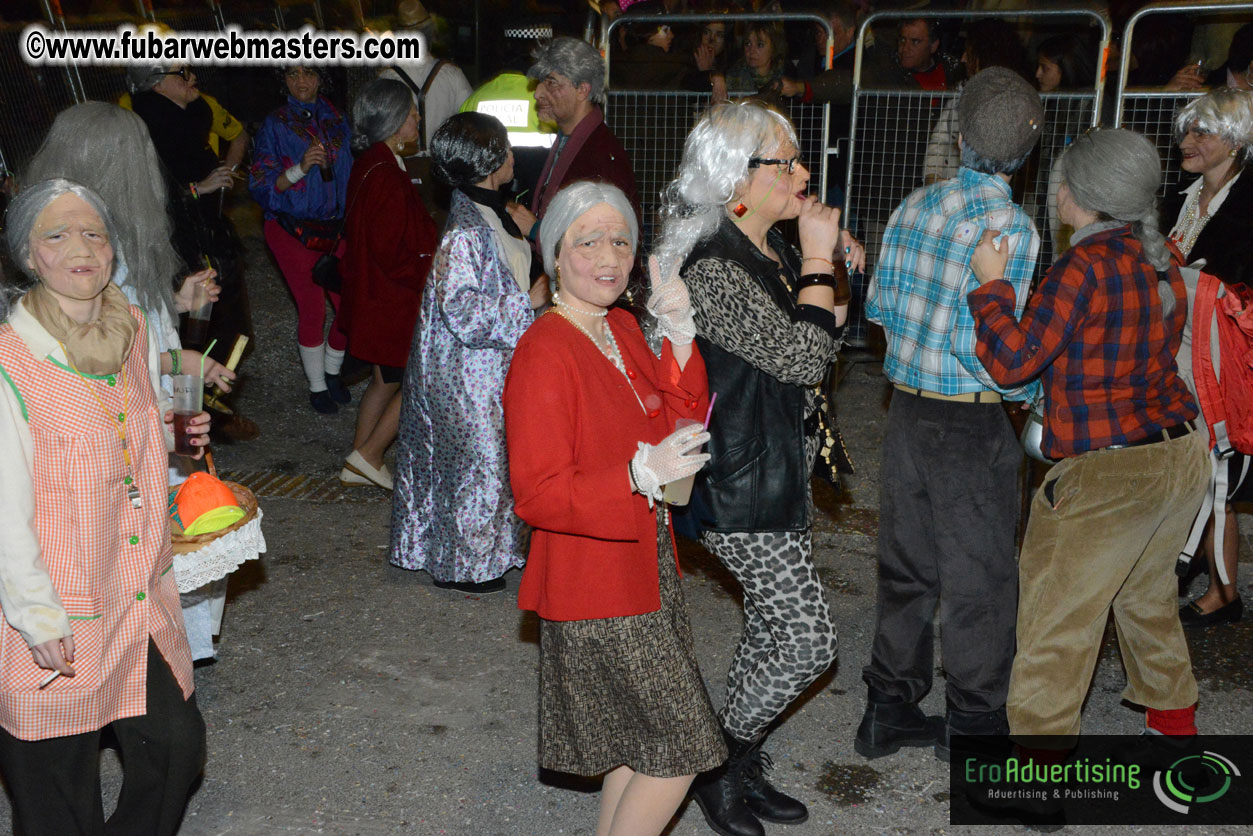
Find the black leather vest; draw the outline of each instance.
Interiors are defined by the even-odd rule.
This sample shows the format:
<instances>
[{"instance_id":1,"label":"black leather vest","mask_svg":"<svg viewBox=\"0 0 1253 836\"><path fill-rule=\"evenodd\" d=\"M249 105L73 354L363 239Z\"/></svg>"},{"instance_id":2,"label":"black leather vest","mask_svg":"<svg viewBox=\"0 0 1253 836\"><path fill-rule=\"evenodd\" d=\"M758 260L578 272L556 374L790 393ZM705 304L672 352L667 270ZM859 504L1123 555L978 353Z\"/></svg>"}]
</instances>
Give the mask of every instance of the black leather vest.
<instances>
[{"instance_id":1,"label":"black leather vest","mask_svg":"<svg viewBox=\"0 0 1253 836\"><path fill-rule=\"evenodd\" d=\"M810 475L805 452L804 418L806 394L803 386L784 383L697 334L696 343L706 363L710 393L718 394L709 428L711 460L698 476L691 509L701 529L723 532L802 531L810 525L806 490ZM732 261L748 271L781 311L798 321L796 302L778 277L778 265L754 246L729 220L724 220L716 233L695 248L683 265L684 274L697 261L708 258ZM767 241L784 262L784 268L794 286L801 265L796 251L772 228Z\"/></svg>"}]
</instances>

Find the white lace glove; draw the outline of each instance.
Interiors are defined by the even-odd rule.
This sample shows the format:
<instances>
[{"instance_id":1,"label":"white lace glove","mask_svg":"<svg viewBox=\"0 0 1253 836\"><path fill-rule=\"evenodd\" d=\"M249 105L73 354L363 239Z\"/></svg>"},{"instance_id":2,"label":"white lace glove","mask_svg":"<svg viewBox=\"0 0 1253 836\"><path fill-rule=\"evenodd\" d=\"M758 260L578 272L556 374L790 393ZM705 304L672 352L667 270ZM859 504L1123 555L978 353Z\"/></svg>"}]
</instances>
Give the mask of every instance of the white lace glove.
<instances>
[{"instance_id":1,"label":"white lace glove","mask_svg":"<svg viewBox=\"0 0 1253 836\"><path fill-rule=\"evenodd\" d=\"M658 331L674 345L689 345L695 337L696 331L689 294L685 284L676 272L663 279L655 257L649 257L649 267L651 292L645 306L657 321Z\"/></svg>"},{"instance_id":2,"label":"white lace glove","mask_svg":"<svg viewBox=\"0 0 1253 836\"><path fill-rule=\"evenodd\" d=\"M709 440L710 436L700 424L694 424L675 431L656 445L639 442L638 450L630 462L630 474L637 491L649 499L650 508L662 498L662 486L694 474L699 471L710 458L708 453L693 453Z\"/></svg>"}]
</instances>

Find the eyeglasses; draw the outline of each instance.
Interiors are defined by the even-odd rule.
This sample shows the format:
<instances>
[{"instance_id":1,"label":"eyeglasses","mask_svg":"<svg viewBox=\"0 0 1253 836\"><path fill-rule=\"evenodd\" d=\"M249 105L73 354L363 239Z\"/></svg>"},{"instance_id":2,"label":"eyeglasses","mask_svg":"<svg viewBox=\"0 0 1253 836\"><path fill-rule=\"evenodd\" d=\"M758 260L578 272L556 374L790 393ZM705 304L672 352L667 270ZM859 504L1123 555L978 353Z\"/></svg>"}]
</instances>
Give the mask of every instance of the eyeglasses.
<instances>
[{"instance_id":1,"label":"eyeglasses","mask_svg":"<svg viewBox=\"0 0 1253 836\"><path fill-rule=\"evenodd\" d=\"M787 159L778 159L754 157L749 159L748 167L753 168L765 165L776 165L785 166L788 174L794 173L796 166L800 163L801 159L799 155Z\"/></svg>"},{"instance_id":2,"label":"eyeglasses","mask_svg":"<svg viewBox=\"0 0 1253 836\"><path fill-rule=\"evenodd\" d=\"M188 82L193 74L191 67L183 67L177 70L168 71L159 73L159 75L166 76L178 76Z\"/></svg>"}]
</instances>

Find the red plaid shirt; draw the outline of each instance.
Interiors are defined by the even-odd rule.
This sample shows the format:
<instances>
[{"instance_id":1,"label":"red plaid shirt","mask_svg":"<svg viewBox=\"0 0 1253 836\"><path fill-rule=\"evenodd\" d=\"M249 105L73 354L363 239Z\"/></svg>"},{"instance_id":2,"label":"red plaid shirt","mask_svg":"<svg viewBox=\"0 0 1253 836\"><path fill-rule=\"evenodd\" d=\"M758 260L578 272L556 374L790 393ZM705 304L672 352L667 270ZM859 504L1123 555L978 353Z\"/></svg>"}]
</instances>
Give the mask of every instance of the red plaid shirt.
<instances>
[{"instance_id":1,"label":"red plaid shirt","mask_svg":"<svg viewBox=\"0 0 1253 836\"><path fill-rule=\"evenodd\" d=\"M977 355L994 380L1005 386L1016 386L1040 374L1043 381L1046 405L1042 449L1047 456L1059 458L1134 441L1197 416L1194 400L1176 371L1174 356L1179 347L1187 312L1186 286L1174 264L1165 275L1176 298L1172 313L1164 319L1158 292L1158 274L1145 259L1141 245L1126 225L1089 234L1057 260L1029 301L1020 323L1014 317L1015 293L1007 281L993 281L966 295L976 325ZM1172 243L1171 250L1176 265L1183 261Z\"/></svg>"}]
</instances>

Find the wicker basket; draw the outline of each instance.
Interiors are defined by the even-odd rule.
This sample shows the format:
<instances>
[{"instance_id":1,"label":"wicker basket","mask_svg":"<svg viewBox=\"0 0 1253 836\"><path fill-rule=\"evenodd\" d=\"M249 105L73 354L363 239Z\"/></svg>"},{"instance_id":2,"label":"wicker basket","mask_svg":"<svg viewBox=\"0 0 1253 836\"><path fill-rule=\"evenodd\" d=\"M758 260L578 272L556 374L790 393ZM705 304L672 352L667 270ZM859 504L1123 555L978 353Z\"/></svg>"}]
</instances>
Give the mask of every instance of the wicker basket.
<instances>
[{"instance_id":1,"label":"wicker basket","mask_svg":"<svg viewBox=\"0 0 1253 836\"><path fill-rule=\"evenodd\" d=\"M256 498L250 489L236 482L225 481L222 483L230 488L238 504L245 512L244 516L226 528L204 534L191 536L180 533L172 533L171 537L174 554L186 554L197 551L205 545L245 525L257 516L258 506ZM216 477L216 470L210 458L208 471Z\"/></svg>"}]
</instances>

